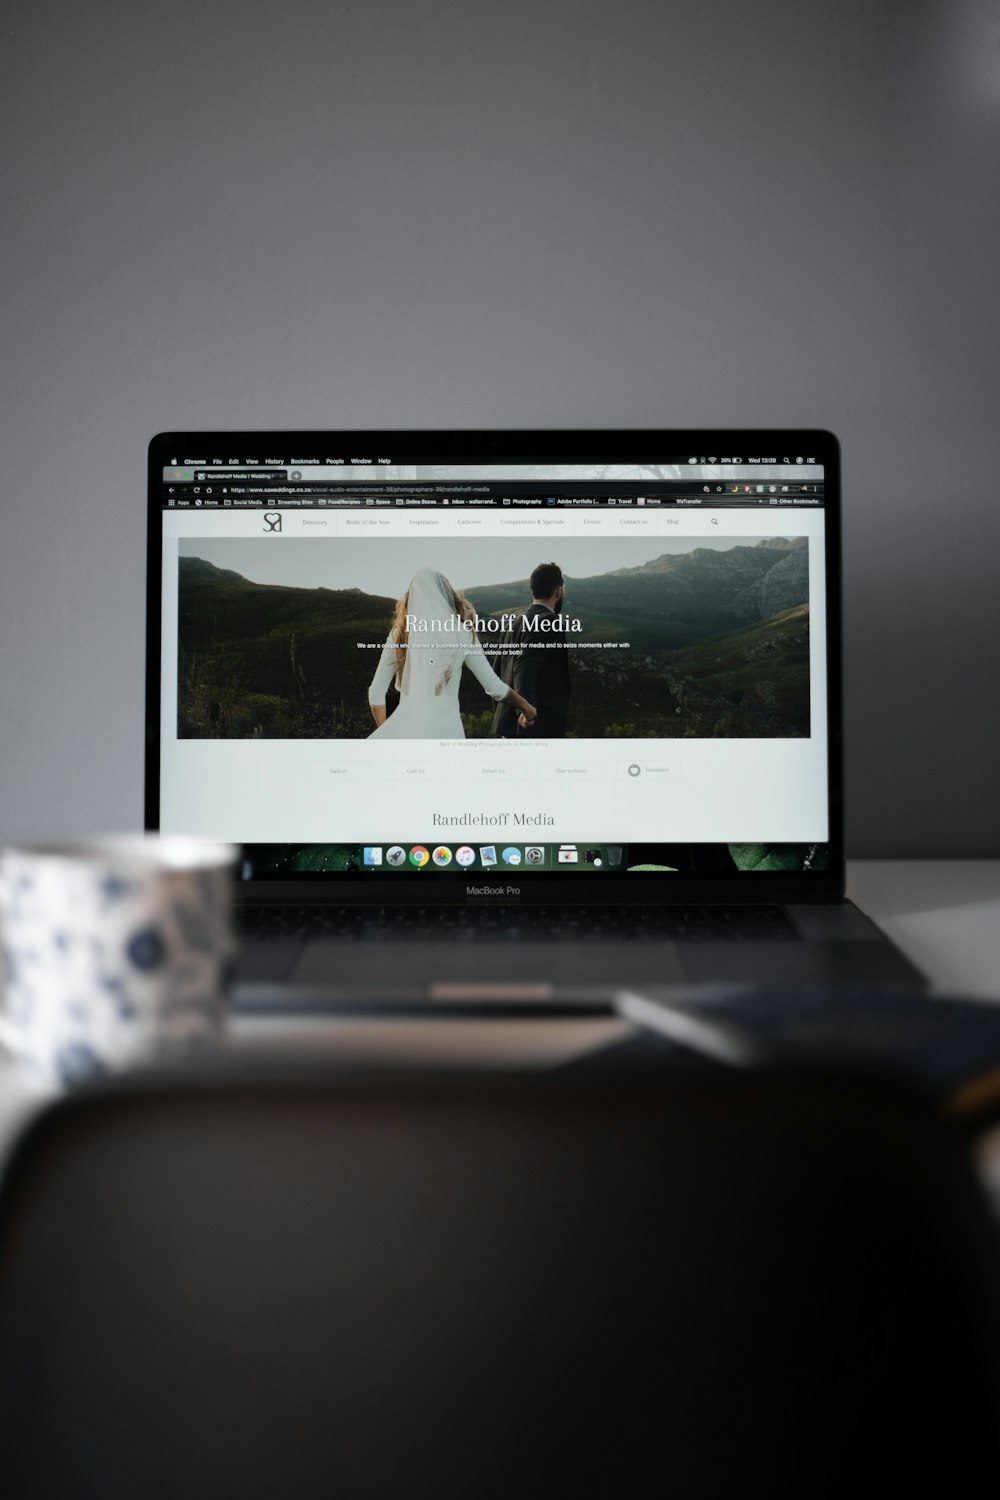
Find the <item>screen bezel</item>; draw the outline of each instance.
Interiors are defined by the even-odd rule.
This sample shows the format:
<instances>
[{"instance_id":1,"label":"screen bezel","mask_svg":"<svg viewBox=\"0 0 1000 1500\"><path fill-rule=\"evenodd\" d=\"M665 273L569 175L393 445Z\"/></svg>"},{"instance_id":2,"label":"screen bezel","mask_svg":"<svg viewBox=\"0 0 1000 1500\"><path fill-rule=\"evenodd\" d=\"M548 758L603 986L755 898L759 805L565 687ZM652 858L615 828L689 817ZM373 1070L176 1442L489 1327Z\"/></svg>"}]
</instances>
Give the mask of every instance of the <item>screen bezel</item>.
<instances>
[{"instance_id":1,"label":"screen bezel","mask_svg":"<svg viewBox=\"0 0 1000 1500\"><path fill-rule=\"evenodd\" d=\"M305 448L334 441L346 451L368 447L376 437L382 451L405 453L407 463L661 462L674 453L807 449L824 465L825 522L829 840L827 869L807 872L749 871L734 877L728 874L590 872L570 878L556 873L475 873L476 895L469 894L462 873L437 871L418 881L413 874L314 873L278 880L247 880L243 894L254 901L290 900L303 904L338 902L385 904L643 905L679 902L828 900L844 894L841 515L839 442L831 432L812 429L649 429L475 430L414 430L198 431L157 433L148 449L147 642L145 733L145 828L156 832L160 826L162 551L162 469L172 454L196 444L208 451L229 452L237 439L243 448Z\"/></svg>"}]
</instances>

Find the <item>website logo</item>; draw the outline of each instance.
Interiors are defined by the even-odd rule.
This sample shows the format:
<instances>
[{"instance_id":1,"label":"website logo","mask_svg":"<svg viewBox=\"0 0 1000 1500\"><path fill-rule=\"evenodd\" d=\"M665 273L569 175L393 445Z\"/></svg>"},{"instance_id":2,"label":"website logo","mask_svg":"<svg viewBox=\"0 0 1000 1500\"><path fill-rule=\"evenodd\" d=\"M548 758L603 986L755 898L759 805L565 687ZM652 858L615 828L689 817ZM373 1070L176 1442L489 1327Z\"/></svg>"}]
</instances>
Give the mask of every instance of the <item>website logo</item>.
<instances>
[{"instance_id":1,"label":"website logo","mask_svg":"<svg viewBox=\"0 0 1000 1500\"><path fill-rule=\"evenodd\" d=\"M451 863L452 855L450 848L446 846L439 846L434 849L432 857L436 866L440 867L444 867Z\"/></svg>"},{"instance_id":2,"label":"website logo","mask_svg":"<svg viewBox=\"0 0 1000 1500\"><path fill-rule=\"evenodd\" d=\"M481 846L479 851L481 864L485 867L495 866L498 863L496 853L495 846Z\"/></svg>"},{"instance_id":3,"label":"website logo","mask_svg":"<svg viewBox=\"0 0 1000 1500\"><path fill-rule=\"evenodd\" d=\"M455 858L458 865L463 868L467 868L473 864L475 860L475 851L469 846L460 846L456 852Z\"/></svg>"},{"instance_id":4,"label":"website logo","mask_svg":"<svg viewBox=\"0 0 1000 1500\"><path fill-rule=\"evenodd\" d=\"M377 867L382 865L383 855L383 849L379 846L365 846L363 850L363 862L365 866Z\"/></svg>"},{"instance_id":5,"label":"website logo","mask_svg":"<svg viewBox=\"0 0 1000 1500\"><path fill-rule=\"evenodd\" d=\"M410 848L409 857L411 864L420 869L427 864L430 858L428 850L423 846L414 846Z\"/></svg>"},{"instance_id":6,"label":"website logo","mask_svg":"<svg viewBox=\"0 0 1000 1500\"><path fill-rule=\"evenodd\" d=\"M264 514L263 518L265 531L275 533L281 532L282 528L282 515L278 512L269 512Z\"/></svg>"},{"instance_id":7,"label":"website logo","mask_svg":"<svg viewBox=\"0 0 1000 1500\"><path fill-rule=\"evenodd\" d=\"M507 846L502 853L502 858L505 864L512 866L519 866L522 861L522 853L519 848L512 846Z\"/></svg>"}]
</instances>

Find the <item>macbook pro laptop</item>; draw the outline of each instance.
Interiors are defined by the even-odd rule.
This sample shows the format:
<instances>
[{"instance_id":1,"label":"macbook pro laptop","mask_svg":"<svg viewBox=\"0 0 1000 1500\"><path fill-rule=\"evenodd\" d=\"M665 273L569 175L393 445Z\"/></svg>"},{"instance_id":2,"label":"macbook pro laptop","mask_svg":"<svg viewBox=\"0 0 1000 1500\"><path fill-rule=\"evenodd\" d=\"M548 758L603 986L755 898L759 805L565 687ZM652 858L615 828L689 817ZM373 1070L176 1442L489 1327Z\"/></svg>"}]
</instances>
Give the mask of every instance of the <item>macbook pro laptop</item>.
<instances>
[{"instance_id":1,"label":"macbook pro laptop","mask_svg":"<svg viewBox=\"0 0 1000 1500\"><path fill-rule=\"evenodd\" d=\"M844 899L839 447L824 431L585 431L168 433L150 443L146 827L239 844L242 949L236 1000L246 1006L533 1002L628 988L716 981L920 986L920 976L872 923Z\"/></svg>"}]
</instances>

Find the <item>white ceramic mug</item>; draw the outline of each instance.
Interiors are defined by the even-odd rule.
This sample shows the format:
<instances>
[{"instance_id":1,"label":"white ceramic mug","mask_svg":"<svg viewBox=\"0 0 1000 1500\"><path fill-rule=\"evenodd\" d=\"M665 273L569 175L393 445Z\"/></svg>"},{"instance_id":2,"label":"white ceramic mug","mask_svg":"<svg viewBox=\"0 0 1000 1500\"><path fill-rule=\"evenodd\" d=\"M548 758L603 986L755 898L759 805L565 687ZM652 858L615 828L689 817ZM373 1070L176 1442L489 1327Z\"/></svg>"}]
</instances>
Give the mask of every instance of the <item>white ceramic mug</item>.
<instances>
[{"instance_id":1,"label":"white ceramic mug","mask_svg":"<svg viewBox=\"0 0 1000 1500\"><path fill-rule=\"evenodd\" d=\"M0 936L3 948L4 1013L0 1019L0 1040L41 1087L63 1087L149 1058L165 1049L184 1049L220 1034L235 951L232 916L235 850L232 846L170 836L137 835L6 849L0 855Z\"/></svg>"}]
</instances>

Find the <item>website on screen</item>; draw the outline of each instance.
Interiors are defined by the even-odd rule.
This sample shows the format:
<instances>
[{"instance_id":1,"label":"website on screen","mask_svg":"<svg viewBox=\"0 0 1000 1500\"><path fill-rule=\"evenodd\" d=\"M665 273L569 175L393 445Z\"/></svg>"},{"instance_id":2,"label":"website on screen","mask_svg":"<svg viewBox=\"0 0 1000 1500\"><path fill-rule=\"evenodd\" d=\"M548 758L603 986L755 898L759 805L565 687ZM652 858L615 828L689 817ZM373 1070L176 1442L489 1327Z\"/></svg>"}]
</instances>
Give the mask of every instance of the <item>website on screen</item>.
<instances>
[{"instance_id":1,"label":"website on screen","mask_svg":"<svg viewBox=\"0 0 1000 1500\"><path fill-rule=\"evenodd\" d=\"M816 846L827 839L825 565L822 467L804 462L688 464L410 469L374 463L218 463L196 458L164 470L162 663L161 826L260 846L357 845L361 849L468 848L515 847L555 868L560 847L740 843Z\"/></svg>"}]
</instances>

